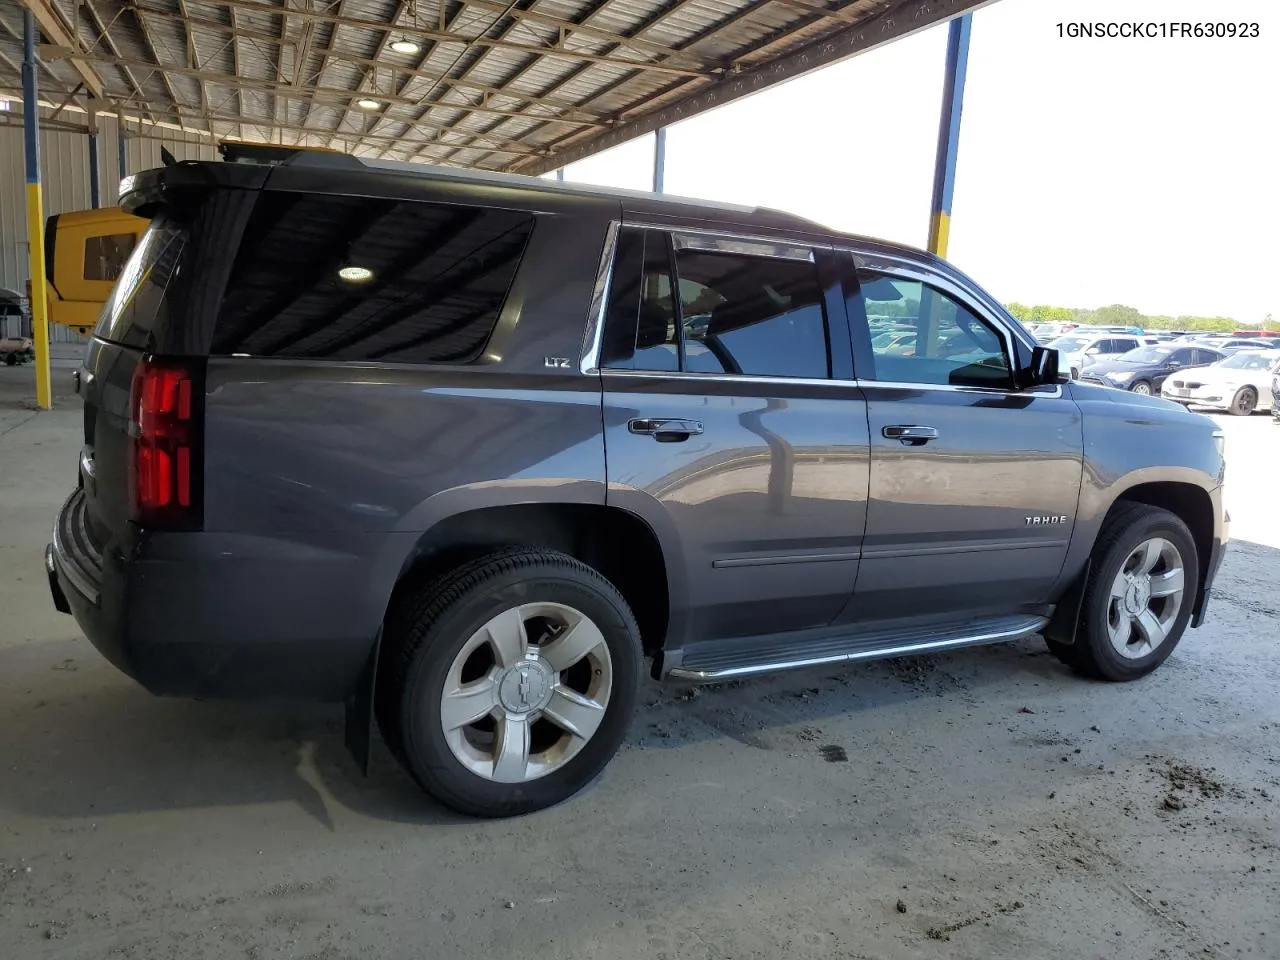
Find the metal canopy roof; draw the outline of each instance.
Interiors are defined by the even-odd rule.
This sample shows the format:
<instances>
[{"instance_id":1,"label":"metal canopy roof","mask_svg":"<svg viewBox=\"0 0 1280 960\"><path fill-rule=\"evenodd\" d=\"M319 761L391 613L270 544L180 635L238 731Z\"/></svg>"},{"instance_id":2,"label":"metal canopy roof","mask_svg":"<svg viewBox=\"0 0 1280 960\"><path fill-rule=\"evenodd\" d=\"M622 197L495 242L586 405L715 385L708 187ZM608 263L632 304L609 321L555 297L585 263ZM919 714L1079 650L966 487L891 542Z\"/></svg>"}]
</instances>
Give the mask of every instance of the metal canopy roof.
<instances>
[{"instance_id":1,"label":"metal canopy roof","mask_svg":"<svg viewBox=\"0 0 1280 960\"><path fill-rule=\"evenodd\" d=\"M19 86L23 5L31 7L44 39L38 82L46 100L94 96L133 120L170 124L224 138L334 147L371 157L540 174L777 83L951 18L990 0L333 0L0 0L0 88ZM848 110L857 110L852 90Z\"/></svg>"}]
</instances>

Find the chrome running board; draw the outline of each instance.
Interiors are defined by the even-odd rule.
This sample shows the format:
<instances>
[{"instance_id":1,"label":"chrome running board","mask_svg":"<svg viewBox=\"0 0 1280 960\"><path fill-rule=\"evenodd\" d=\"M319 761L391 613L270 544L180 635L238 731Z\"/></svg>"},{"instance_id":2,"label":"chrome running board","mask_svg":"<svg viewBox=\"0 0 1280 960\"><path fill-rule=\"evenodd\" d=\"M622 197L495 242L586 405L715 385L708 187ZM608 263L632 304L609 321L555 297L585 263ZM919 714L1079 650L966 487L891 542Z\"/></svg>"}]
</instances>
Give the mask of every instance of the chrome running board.
<instances>
[{"instance_id":1,"label":"chrome running board","mask_svg":"<svg viewBox=\"0 0 1280 960\"><path fill-rule=\"evenodd\" d=\"M842 662L864 661L935 652L1018 639L1039 633L1050 620L1046 616L1019 614L967 620L955 623L911 627L880 625L873 629L854 632L855 626L843 625L840 633L807 631L790 636L758 637L699 643L685 647L677 663L672 661L663 674L666 678L699 682L724 680Z\"/></svg>"}]
</instances>

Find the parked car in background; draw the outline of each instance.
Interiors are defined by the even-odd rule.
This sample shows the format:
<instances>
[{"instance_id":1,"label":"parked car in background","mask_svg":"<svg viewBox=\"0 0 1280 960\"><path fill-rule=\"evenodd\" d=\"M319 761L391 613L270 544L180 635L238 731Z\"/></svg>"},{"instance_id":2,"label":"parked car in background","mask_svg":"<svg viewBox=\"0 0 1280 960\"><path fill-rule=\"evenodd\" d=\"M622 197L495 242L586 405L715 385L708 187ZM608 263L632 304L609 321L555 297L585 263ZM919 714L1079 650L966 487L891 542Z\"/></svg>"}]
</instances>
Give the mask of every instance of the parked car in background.
<instances>
[{"instance_id":1,"label":"parked car in background","mask_svg":"<svg viewBox=\"0 0 1280 960\"><path fill-rule=\"evenodd\" d=\"M1280 373L1280 356L1273 350L1238 351L1209 366L1190 369L1170 377L1164 383L1160 394L1165 398L1186 405L1197 404L1226 410L1233 415L1247 416L1260 407L1264 409L1271 405L1271 384L1273 375Z\"/></svg>"},{"instance_id":2,"label":"parked car in background","mask_svg":"<svg viewBox=\"0 0 1280 960\"><path fill-rule=\"evenodd\" d=\"M1255 330L1239 329L1231 332L1230 336L1237 337L1271 339L1280 340L1280 330Z\"/></svg>"},{"instance_id":3,"label":"parked car in background","mask_svg":"<svg viewBox=\"0 0 1280 960\"><path fill-rule=\"evenodd\" d=\"M1280 423L1280 372L1276 372L1272 377L1271 386L1272 399L1271 404L1272 417L1274 422Z\"/></svg>"},{"instance_id":4,"label":"parked car in background","mask_svg":"<svg viewBox=\"0 0 1280 960\"><path fill-rule=\"evenodd\" d=\"M0 361L10 367L34 358L34 350L32 338L27 337L11 338L0 335Z\"/></svg>"},{"instance_id":5,"label":"parked car in background","mask_svg":"<svg viewBox=\"0 0 1280 960\"><path fill-rule=\"evenodd\" d=\"M1190 342L1219 351L1225 354L1236 352L1242 350L1257 349L1261 346L1267 346L1252 339L1217 337L1199 337Z\"/></svg>"},{"instance_id":6,"label":"parked car in background","mask_svg":"<svg viewBox=\"0 0 1280 960\"><path fill-rule=\"evenodd\" d=\"M1198 345L1179 346L1174 343L1141 348L1119 357L1100 360L1083 372L1079 380L1143 394L1158 394L1166 378L1179 370L1207 365L1222 360L1226 353Z\"/></svg>"},{"instance_id":7,"label":"parked car in background","mask_svg":"<svg viewBox=\"0 0 1280 960\"><path fill-rule=\"evenodd\" d=\"M1076 330L1080 325L1073 322L1051 322L1034 325L1033 334L1041 345L1046 345L1052 340Z\"/></svg>"},{"instance_id":8,"label":"parked car in background","mask_svg":"<svg viewBox=\"0 0 1280 960\"><path fill-rule=\"evenodd\" d=\"M874 337L872 342L875 349L890 353L907 354L914 351L917 334L915 330L894 330L882 333Z\"/></svg>"},{"instance_id":9,"label":"parked car in background","mask_svg":"<svg viewBox=\"0 0 1280 960\"><path fill-rule=\"evenodd\" d=\"M1059 352L1059 370L1068 371L1073 379L1079 379L1082 369L1100 358L1123 354L1142 346L1140 338L1130 334L1095 334L1081 329L1050 342L1047 346Z\"/></svg>"},{"instance_id":10,"label":"parked car in background","mask_svg":"<svg viewBox=\"0 0 1280 960\"><path fill-rule=\"evenodd\" d=\"M1092 325L1085 328L1094 332L1103 333L1128 334L1142 336L1145 332L1143 327L1120 325Z\"/></svg>"}]
</instances>

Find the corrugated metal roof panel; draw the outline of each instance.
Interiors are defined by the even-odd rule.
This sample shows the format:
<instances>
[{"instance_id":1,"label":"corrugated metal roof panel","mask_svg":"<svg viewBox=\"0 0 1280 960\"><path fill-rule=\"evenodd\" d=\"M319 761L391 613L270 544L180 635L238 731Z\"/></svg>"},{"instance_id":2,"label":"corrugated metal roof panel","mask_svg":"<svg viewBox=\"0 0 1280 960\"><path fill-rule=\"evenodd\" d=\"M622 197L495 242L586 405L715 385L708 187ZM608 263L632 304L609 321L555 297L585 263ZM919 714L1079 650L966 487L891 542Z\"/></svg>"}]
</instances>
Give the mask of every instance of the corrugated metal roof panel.
<instances>
[{"instance_id":1,"label":"corrugated metal roof panel","mask_svg":"<svg viewBox=\"0 0 1280 960\"><path fill-rule=\"evenodd\" d=\"M520 0L349 0L302 10L286 0L96 0L90 9L73 0L51 0L65 27L79 39L86 62L130 117L145 116L224 134L245 123L244 137L284 142L363 144L369 153L405 153L534 173L716 105L978 6L991 0ZM0 0L0 88L17 86L22 16L17 0ZM51 97L66 96L81 79L67 60L45 62L39 80ZM410 36L423 47L416 55L391 52L387 43ZM384 100L384 106L371 114L352 104L362 91Z\"/></svg>"}]
</instances>

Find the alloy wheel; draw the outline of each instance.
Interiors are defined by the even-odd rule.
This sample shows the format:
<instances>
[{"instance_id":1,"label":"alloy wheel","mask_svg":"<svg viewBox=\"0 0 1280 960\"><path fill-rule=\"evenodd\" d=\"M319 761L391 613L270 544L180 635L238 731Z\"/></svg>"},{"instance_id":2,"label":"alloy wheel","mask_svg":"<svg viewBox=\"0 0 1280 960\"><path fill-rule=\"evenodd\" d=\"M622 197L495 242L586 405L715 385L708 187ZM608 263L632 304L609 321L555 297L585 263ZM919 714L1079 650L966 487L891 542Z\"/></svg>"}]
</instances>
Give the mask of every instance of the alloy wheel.
<instances>
[{"instance_id":1,"label":"alloy wheel","mask_svg":"<svg viewBox=\"0 0 1280 960\"><path fill-rule=\"evenodd\" d=\"M442 691L440 715L445 739L455 758L472 773L498 783L522 783L542 777L564 766L587 744L604 719L613 686L613 664L606 641L598 626L582 612L559 603L531 603L511 608L493 617L472 635L453 659Z\"/></svg>"},{"instance_id":2,"label":"alloy wheel","mask_svg":"<svg viewBox=\"0 0 1280 960\"><path fill-rule=\"evenodd\" d=\"M1130 553L1113 582L1110 593L1107 628L1112 646L1122 656L1129 659L1138 659L1148 656L1160 647L1172 629L1184 600L1186 577L1181 554L1171 541L1158 537L1144 541Z\"/></svg>"}]
</instances>

